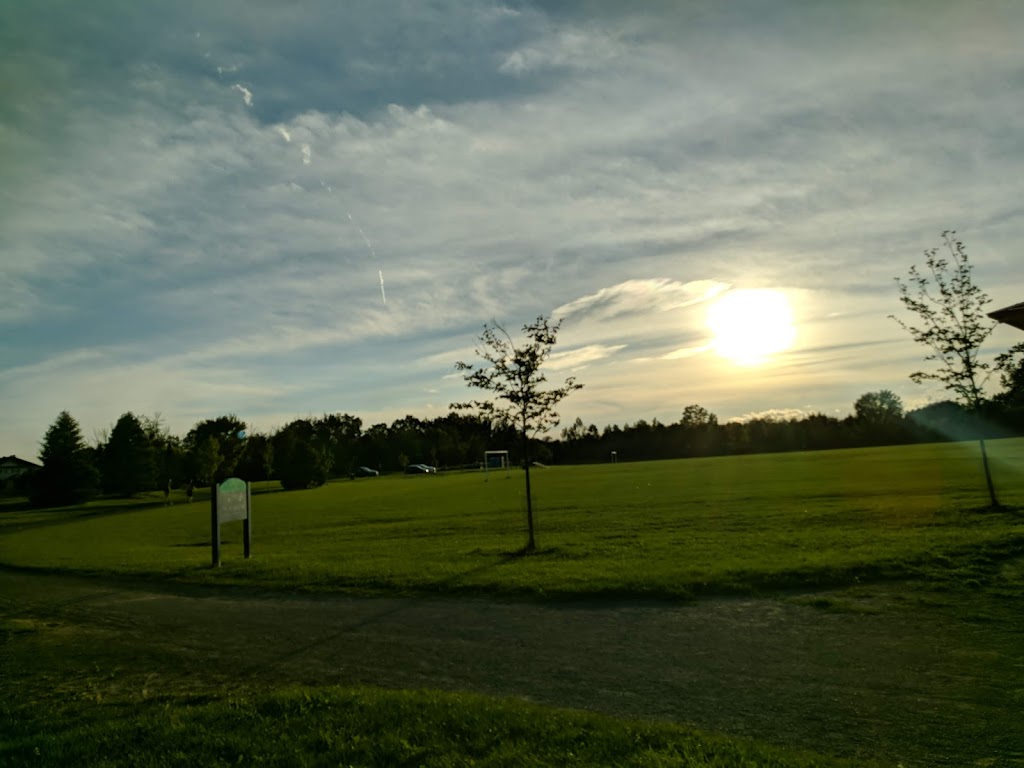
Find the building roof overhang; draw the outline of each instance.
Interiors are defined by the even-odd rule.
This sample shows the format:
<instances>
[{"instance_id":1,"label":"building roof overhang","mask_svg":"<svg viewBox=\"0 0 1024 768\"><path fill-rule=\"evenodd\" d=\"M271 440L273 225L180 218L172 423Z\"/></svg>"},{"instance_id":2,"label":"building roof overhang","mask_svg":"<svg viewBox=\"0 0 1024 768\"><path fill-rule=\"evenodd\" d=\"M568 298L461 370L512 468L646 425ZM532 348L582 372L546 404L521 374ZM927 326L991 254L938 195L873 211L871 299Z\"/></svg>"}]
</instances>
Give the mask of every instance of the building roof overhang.
<instances>
[{"instance_id":1,"label":"building roof overhang","mask_svg":"<svg viewBox=\"0 0 1024 768\"><path fill-rule=\"evenodd\" d=\"M989 317L1001 322L1015 327L1024 331L1024 301L1017 304L997 310L988 313Z\"/></svg>"}]
</instances>

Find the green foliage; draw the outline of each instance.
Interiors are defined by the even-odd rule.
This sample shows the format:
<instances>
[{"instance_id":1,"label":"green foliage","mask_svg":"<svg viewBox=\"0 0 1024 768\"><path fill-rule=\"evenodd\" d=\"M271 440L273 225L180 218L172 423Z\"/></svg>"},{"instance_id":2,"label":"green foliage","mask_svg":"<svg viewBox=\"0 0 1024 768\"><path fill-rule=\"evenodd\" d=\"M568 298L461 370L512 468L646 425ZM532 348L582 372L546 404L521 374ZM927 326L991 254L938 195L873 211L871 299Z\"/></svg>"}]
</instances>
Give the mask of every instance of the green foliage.
<instances>
[{"instance_id":1,"label":"green foliage","mask_svg":"<svg viewBox=\"0 0 1024 768\"><path fill-rule=\"evenodd\" d=\"M977 445L949 444L551 468L534 474L548 522L544 548L534 555L517 556L508 543L523 531L523 502L517 481L469 472L424 477L390 476L367 482L337 482L313 494L254 493L256 531L252 561L232 560L230 548L240 542L240 522L224 526L225 568L208 569L208 516L158 506L110 516L88 515L88 506L74 523L23 528L0 536L0 561L11 565L302 590L528 595L546 598L591 595L637 595L682 598L711 593L749 593L783 588L849 584L859 580L910 576L941 553L955 561L989 547L1011 552L1024 543L1024 520L1018 514L980 514L986 496L976 479ZM992 460L1004 477L1007 503L1024 507L1024 439L992 442Z\"/></svg>"},{"instance_id":2,"label":"green foliage","mask_svg":"<svg viewBox=\"0 0 1024 768\"><path fill-rule=\"evenodd\" d=\"M924 359L936 363L935 370L913 372L909 378L918 383L930 380L937 381L968 407L978 408L984 400L984 382L991 365L979 359L979 350L997 323L988 318L983 308L992 301L972 281L972 269L963 243L955 237L955 231L944 231L941 236L947 256L941 256L938 247L925 251L925 272L912 265L907 282L896 277L900 300L906 309L918 317L920 325L909 325L898 318L892 317L910 334L914 341L931 349Z\"/></svg>"},{"instance_id":3,"label":"green foliage","mask_svg":"<svg viewBox=\"0 0 1024 768\"><path fill-rule=\"evenodd\" d=\"M904 416L904 411L901 399L889 390L881 390L876 392L870 392L860 396L854 404L854 411L856 418L869 425L885 427L900 422Z\"/></svg>"},{"instance_id":4,"label":"green foliage","mask_svg":"<svg viewBox=\"0 0 1024 768\"><path fill-rule=\"evenodd\" d=\"M245 450L235 469L235 475L249 481L267 480L273 477L274 467L274 446L269 436L262 434L250 434L245 441Z\"/></svg>"},{"instance_id":5,"label":"green foliage","mask_svg":"<svg viewBox=\"0 0 1024 768\"><path fill-rule=\"evenodd\" d=\"M1000 372L1001 383L1004 389L1004 394L1017 398L1024 397L1024 342L1015 345L1005 352L997 356L995 360L996 369Z\"/></svg>"},{"instance_id":6,"label":"green foliage","mask_svg":"<svg viewBox=\"0 0 1024 768\"><path fill-rule=\"evenodd\" d=\"M679 423L682 428L687 430L704 429L718 425L718 417L699 404L692 404L685 407L681 415L681 418Z\"/></svg>"},{"instance_id":7,"label":"green foliage","mask_svg":"<svg viewBox=\"0 0 1024 768\"><path fill-rule=\"evenodd\" d=\"M454 410L473 410L493 423L512 426L519 436L525 471L528 536L526 550L532 550L536 548L530 478L530 439L558 425L560 416L554 408L566 397L583 386L569 376L559 388L543 389L547 379L541 369L552 353L561 321L553 323L542 316L522 328L527 340L518 347L504 328L495 321L484 327L476 353L485 363L477 365L457 361L456 369L465 372L464 379L469 386L492 394L492 399L451 404Z\"/></svg>"},{"instance_id":8,"label":"green foliage","mask_svg":"<svg viewBox=\"0 0 1024 768\"><path fill-rule=\"evenodd\" d=\"M152 417L140 416L139 420L148 441L152 449L155 485L159 487L165 486L169 478L183 478L186 473L186 457L180 438L171 434L162 421L159 412Z\"/></svg>"},{"instance_id":9,"label":"green foliage","mask_svg":"<svg viewBox=\"0 0 1024 768\"><path fill-rule=\"evenodd\" d=\"M184 441L186 450L193 458L193 474L205 483L224 479L234 474L237 465L245 450L245 441L242 436L247 424L232 413L215 419L209 419L198 422L187 434ZM208 450L210 437L216 442L220 462L211 470L204 462L212 457L209 452L203 454L201 462L196 451Z\"/></svg>"},{"instance_id":10,"label":"green foliage","mask_svg":"<svg viewBox=\"0 0 1024 768\"><path fill-rule=\"evenodd\" d=\"M322 485L327 481L329 468L328 459L323 452L315 450L306 440L295 439L288 443L280 456L280 460L276 469L278 479L285 490L300 490Z\"/></svg>"},{"instance_id":11,"label":"green foliage","mask_svg":"<svg viewBox=\"0 0 1024 768\"><path fill-rule=\"evenodd\" d=\"M495 322L484 326L476 353L485 363L480 366L457 361L456 368L466 372L464 378L469 386L492 393L494 398L453 404L452 408L458 410L470 409L494 421L513 424L523 439L544 433L558 424L559 415L554 409L566 396L583 387L572 377L567 378L561 387L546 390L541 386L548 380L541 369L550 356L557 339L560 323L551 323L546 317L539 317L533 322L522 327L527 342L518 347L504 328Z\"/></svg>"},{"instance_id":12,"label":"green foliage","mask_svg":"<svg viewBox=\"0 0 1024 768\"><path fill-rule=\"evenodd\" d=\"M78 503L95 494L99 483L99 473L92 463L77 421L66 411L62 411L48 430L43 440L40 453L42 468L33 474L31 495L33 503L38 506L58 506Z\"/></svg>"},{"instance_id":13,"label":"green foliage","mask_svg":"<svg viewBox=\"0 0 1024 768\"><path fill-rule=\"evenodd\" d=\"M111 432L109 439L103 449L101 462L103 489L105 493L116 495L131 496L145 490L151 490L155 487L156 471L152 445L142 423L130 411L121 416Z\"/></svg>"},{"instance_id":14,"label":"green foliage","mask_svg":"<svg viewBox=\"0 0 1024 768\"><path fill-rule=\"evenodd\" d=\"M1003 420L1018 430L1024 430L1024 343L1019 343L997 357L995 362L1003 389L995 398L996 404L1002 412Z\"/></svg>"},{"instance_id":15,"label":"green foliage","mask_svg":"<svg viewBox=\"0 0 1024 768\"><path fill-rule=\"evenodd\" d=\"M192 452L192 461L193 473L197 482L203 485L209 485L219 479L219 468L223 466L224 461L220 448L220 442L216 437L209 435L202 439L195 447Z\"/></svg>"},{"instance_id":16,"label":"green foliage","mask_svg":"<svg viewBox=\"0 0 1024 768\"><path fill-rule=\"evenodd\" d=\"M938 247L925 251L926 275L915 266L910 267L908 283L896 278L900 300L906 309L919 317L920 325L910 325L897 318L893 318L910 334L914 341L931 349L924 359L936 363L935 370L914 372L909 377L918 384L930 380L938 382L971 410L979 410L985 402L984 387L991 365L979 358L980 348L998 323L988 318L983 308L992 301L972 282L972 269L963 243L955 237L955 231L948 230L941 233L948 257L941 256ZM999 506L983 440L979 437L984 471L992 507Z\"/></svg>"}]
</instances>

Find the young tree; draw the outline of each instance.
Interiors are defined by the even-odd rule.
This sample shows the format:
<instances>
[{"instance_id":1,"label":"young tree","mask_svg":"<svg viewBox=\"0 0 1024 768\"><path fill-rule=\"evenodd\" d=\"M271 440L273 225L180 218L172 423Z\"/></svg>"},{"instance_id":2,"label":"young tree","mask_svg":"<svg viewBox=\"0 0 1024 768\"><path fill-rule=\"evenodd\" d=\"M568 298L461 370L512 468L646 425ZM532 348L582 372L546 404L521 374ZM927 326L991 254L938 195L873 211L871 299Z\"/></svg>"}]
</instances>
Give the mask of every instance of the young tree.
<instances>
[{"instance_id":1,"label":"young tree","mask_svg":"<svg viewBox=\"0 0 1024 768\"><path fill-rule=\"evenodd\" d=\"M920 271L916 265L910 268L907 281L896 278L901 304L920 319L920 325L911 325L894 316L890 316L911 335L914 341L932 350L924 359L935 364L934 370L913 372L909 377L915 382L936 381L952 393L959 402L975 413L981 409L985 401L984 386L991 366L979 358L980 349L997 323L987 318L984 308L991 299L973 283L971 266L963 243L957 239L955 231L949 230L942 233L943 247L925 250L925 269ZM992 507L999 506L989 466L984 437L978 434L987 487Z\"/></svg>"},{"instance_id":2,"label":"young tree","mask_svg":"<svg viewBox=\"0 0 1024 768\"><path fill-rule=\"evenodd\" d=\"M456 369L465 372L464 379L470 387L492 393L492 399L451 404L455 410L471 409L495 423L513 425L521 444L525 471L528 535L526 551L536 549L530 478L530 440L556 426L560 418L554 407L563 399L583 386L569 376L559 388L542 389L547 380L542 370L556 342L561 322L553 323L546 317L542 316L522 328L526 341L518 347L504 328L495 321L485 325L475 354L484 362L475 365L457 361Z\"/></svg>"},{"instance_id":3,"label":"young tree","mask_svg":"<svg viewBox=\"0 0 1024 768\"><path fill-rule=\"evenodd\" d=\"M48 430L42 442L39 456L44 466L33 475L32 502L40 506L61 505L79 503L95 493L99 479L97 470L92 464L77 421L66 411L62 411Z\"/></svg>"}]
</instances>

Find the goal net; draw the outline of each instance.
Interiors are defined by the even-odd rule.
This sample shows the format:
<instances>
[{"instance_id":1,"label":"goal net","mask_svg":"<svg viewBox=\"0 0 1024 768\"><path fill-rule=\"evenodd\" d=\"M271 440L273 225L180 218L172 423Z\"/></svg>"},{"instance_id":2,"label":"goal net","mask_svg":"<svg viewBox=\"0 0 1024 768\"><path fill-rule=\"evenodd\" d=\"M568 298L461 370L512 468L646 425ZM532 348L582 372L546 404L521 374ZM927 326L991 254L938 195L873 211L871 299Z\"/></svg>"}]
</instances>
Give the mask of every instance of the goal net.
<instances>
[{"instance_id":1,"label":"goal net","mask_svg":"<svg viewBox=\"0 0 1024 768\"><path fill-rule=\"evenodd\" d=\"M485 474L485 480L488 479L491 472L504 470L506 478L510 476L509 459L509 452L506 450L491 450L484 453L483 470Z\"/></svg>"}]
</instances>

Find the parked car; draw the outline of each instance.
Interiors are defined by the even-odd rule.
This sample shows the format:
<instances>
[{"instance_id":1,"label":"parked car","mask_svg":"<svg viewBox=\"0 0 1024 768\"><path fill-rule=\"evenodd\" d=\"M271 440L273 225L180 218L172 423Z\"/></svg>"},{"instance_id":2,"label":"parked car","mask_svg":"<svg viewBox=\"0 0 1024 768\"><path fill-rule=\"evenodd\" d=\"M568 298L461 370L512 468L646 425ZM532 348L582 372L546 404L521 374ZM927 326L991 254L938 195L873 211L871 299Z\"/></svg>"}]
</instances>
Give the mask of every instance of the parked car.
<instances>
[{"instance_id":1,"label":"parked car","mask_svg":"<svg viewBox=\"0 0 1024 768\"><path fill-rule=\"evenodd\" d=\"M437 471L436 467L430 465L420 464L409 464L405 470L405 474L425 474L436 473Z\"/></svg>"},{"instance_id":2,"label":"parked car","mask_svg":"<svg viewBox=\"0 0 1024 768\"><path fill-rule=\"evenodd\" d=\"M359 466L355 471L355 476L360 477L375 477L379 475L379 471L365 466Z\"/></svg>"}]
</instances>

